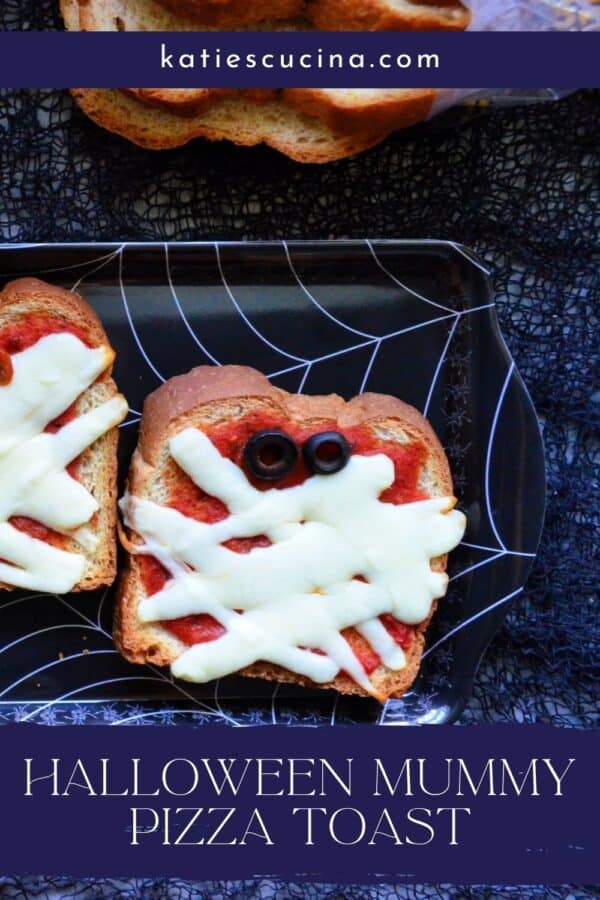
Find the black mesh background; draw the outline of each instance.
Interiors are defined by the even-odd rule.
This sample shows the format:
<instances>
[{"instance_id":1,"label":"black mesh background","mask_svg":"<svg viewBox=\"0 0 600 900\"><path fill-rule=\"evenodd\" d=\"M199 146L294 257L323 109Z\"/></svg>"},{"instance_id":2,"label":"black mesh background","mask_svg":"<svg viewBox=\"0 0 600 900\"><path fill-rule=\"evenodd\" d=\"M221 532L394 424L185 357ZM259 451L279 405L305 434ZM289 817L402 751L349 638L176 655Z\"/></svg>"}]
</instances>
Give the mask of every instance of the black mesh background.
<instances>
[{"instance_id":1,"label":"black mesh background","mask_svg":"<svg viewBox=\"0 0 600 900\"><path fill-rule=\"evenodd\" d=\"M4 92L0 98L0 238L3 242L319 238L448 238L472 246L491 268L504 335L533 398L544 428L548 475L548 512L540 553L524 599L512 611L487 654L462 722L538 721L576 727L597 726L600 701L598 585L598 489L600 386L598 380L600 296L600 92L581 92L558 102L512 108L457 108L427 124L398 135L356 159L320 167L301 167L266 149L247 150L199 143L161 155L143 151L101 131L76 111L66 93L42 92ZM271 881L193 887L175 882L100 882L93 885L55 880L1 879L0 897L205 897L281 900L300 896L337 898L438 897L485 898L597 896L593 889L422 887L363 889L284 886ZM51 4L2 0L3 26L53 27L58 24Z\"/></svg>"}]
</instances>

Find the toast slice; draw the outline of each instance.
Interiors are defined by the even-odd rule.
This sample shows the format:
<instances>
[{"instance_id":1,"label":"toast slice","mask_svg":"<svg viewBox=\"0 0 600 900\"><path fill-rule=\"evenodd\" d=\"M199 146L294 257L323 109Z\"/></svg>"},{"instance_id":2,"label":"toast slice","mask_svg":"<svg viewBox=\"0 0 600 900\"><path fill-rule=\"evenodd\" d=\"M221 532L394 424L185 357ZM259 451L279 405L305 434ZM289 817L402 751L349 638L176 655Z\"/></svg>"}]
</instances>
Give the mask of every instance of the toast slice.
<instances>
[{"instance_id":1,"label":"toast slice","mask_svg":"<svg viewBox=\"0 0 600 900\"><path fill-rule=\"evenodd\" d=\"M278 99L260 103L243 96L225 98L202 115L181 116L162 108L145 104L121 91L105 89L75 89L72 93L80 108L97 124L145 148L157 150L178 147L200 136L211 141L228 140L243 146L253 146L263 143L278 150L294 160L306 163L326 163L354 155L375 145L386 137L387 133L378 129L363 130L347 134L337 134L318 119L304 115Z\"/></svg>"},{"instance_id":2,"label":"toast slice","mask_svg":"<svg viewBox=\"0 0 600 900\"><path fill-rule=\"evenodd\" d=\"M8 283L0 294L0 378L0 412L3 421L0 440L0 589L20 588L61 593L89 590L112 584L116 574L116 531L117 425L127 416L127 405L111 376L114 353L97 315L80 296L30 277Z\"/></svg>"},{"instance_id":3,"label":"toast slice","mask_svg":"<svg viewBox=\"0 0 600 900\"><path fill-rule=\"evenodd\" d=\"M260 602L286 601L287 568L267 554L280 550L278 523L300 521L301 542L314 523L304 507L286 520L276 506L300 490L317 490L316 510L332 508L343 524L360 513L356 466L388 465L386 478L376 486L375 503L386 514L409 515L434 503L439 511L427 526L429 534L441 527L446 536L440 541L434 540L422 558L422 576L435 582L423 605L404 622L389 614L366 627L359 613L344 611L343 615L357 615L336 639L350 656L353 678L339 668L317 675L317 686L383 699L404 694L417 676L427 627L437 601L446 591L446 553L460 541L466 525L463 514L453 510L452 481L445 453L428 423L415 409L392 397L368 393L346 402L336 395L316 397L290 394L273 387L259 371L234 365L221 368L204 366L168 381L146 399L137 449L131 463L127 492L121 503L126 527L120 538L130 552L118 593L113 634L119 651L131 662L171 665L174 675L198 682L235 671L246 676L316 686L305 668L306 652L298 647L322 648L318 633L295 645L303 661L287 667L277 655L268 659L228 658L227 642ZM296 464L277 481L260 482L248 467L245 447L249 438L265 430L284 430L301 449ZM345 435L354 453L344 469L332 476L312 478L304 456L309 436L334 429ZM337 524L321 541L325 549L324 556L292 547L291 567L300 553L303 573L310 572L313 614L302 618L312 622L324 600L335 602L325 585L328 576L320 571L343 558L346 551L337 544L330 551L329 542ZM258 567L242 573L240 583L211 568L211 558L199 550L205 531L185 533L187 528L202 529L198 522L210 523L207 530L230 527L232 534L220 533L214 539L229 551L225 558L235 565ZM347 588L371 591L359 554L360 538L352 535ZM228 609L235 622L228 631L214 616L213 589L218 592L225 583L229 603L247 611L241 616ZM187 606L190 564L195 577L209 579L208 594L193 614ZM190 653L213 654L217 669L187 666ZM399 531L391 527L391 557L395 559L403 542ZM175 449L190 440L193 471ZM239 593L240 586L259 585L247 606ZM252 524L240 527L239 509L245 502ZM259 516L262 496L269 505L266 521ZM379 638L392 647L393 667L388 664L390 647L382 653ZM176 550L168 546L175 533L183 537ZM184 546L202 555L191 564ZM369 559L385 553L382 547L371 547ZM327 654L318 657L317 665L330 665ZM328 489L340 492L330 505ZM243 482L241 499L236 495L238 481ZM315 663L315 653L310 653L308 672ZM168 517L158 526L151 516ZM276 584L274 597L262 598ZM368 531L367 543L377 531L376 527ZM289 615L300 618L293 603ZM176 598L183 592L183 608ZM411 583L408 594L418 592ZM285 533L295 541L300 535Z\"/></svg>"}]
</instances>

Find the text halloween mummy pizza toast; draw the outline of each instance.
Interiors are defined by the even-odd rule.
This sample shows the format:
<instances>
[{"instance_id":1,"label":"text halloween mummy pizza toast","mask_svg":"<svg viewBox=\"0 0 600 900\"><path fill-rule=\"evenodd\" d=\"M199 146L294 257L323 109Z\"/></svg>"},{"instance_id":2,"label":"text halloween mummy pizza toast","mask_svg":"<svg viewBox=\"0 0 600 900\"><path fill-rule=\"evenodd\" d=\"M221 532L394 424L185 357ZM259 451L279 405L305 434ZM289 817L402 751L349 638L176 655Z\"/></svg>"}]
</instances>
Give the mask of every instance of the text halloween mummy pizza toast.
<instances>
[{"instance_id":1,"label":"text halloween mummy pizza toast","mask_svg":"<svg viewBox=\"0 0 600 900\"><path fill-rule=\"evenodd\" d=\"M170 665L174 676L201 683L233 673L384 698L405 693L417 675L426 629L437 600L447 591L446 554L461 541L466 519L455 507L449 468L443 449L426 420L415 409L391 397L367 393L348 402L337 396L292 395L273 387L262 374L246 367L200 367L165 384L146 399L139 440L121 507L127 531L121 536L130 558L119 591L114 634L119 649L129 661Z\"/></svg>"},{"instance_id":2,"label":"text halloween mummy pizza toast","mask_svg":"<svg viewBox=\"0 0 600 900\"><path fill-rule=\"evenodd\" d=\"M87 590L111 584L116 574L116 519L117 425L127 416L127 405L110 375L115 354L97 317L82 297L30 277L10 282L0 294L0 590L22 589L58 593Z\"/></svg>"}]
</instances>

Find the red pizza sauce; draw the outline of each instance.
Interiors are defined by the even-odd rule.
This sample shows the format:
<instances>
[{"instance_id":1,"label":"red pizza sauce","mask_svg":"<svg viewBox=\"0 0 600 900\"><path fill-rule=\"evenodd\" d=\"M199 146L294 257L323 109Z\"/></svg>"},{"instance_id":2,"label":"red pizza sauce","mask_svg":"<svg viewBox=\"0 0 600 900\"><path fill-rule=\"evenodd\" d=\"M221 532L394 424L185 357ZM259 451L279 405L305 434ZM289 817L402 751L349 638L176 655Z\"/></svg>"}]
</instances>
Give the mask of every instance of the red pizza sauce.
<instances>
[{"instance_id":1,"label":"red pizza sauce","mask_svg":"<svg viewBox=\"0 0 600 900\"><path fill-rule=\"evenodd\" d=\"M258 431L281 429L293 438L299 448L313 433L329 430L342 431L349 443L353 453L367 456L384 453L393 461L395 475L394 482L379 498L384 502L398 504L427 499L427 494L418 488L419 477L427 456L427 447L418 441L401 445L379 440L364 425L340 429L335 422L321 422L318 426L306 427L254 411L242 419L211 429L208 435L223 457L231 460L244 471L249 481L259 490L284 489L303 483L311 474L305 465L301 455L293 471L277 482L268 482L254 477L244 466L244 448L249 438ZM187 517L206 523L215 523L227 517L230 512L222 501L207 494L171 461L170 481L174 482L169 505ZM187 645L215 640L226 630L210 616L203 614L160 623ZM169 576L167 571L153 557L141 556L139 560L142 583L149 597L163 588ZM367 674L371 674L381 662L380 658L361 635L352 628L343 632ZM414 629L399 622L392 615L383 615L381 620L396 642L405 650L411 646ZM250 552L256 548L270 546L266 536L230 540L224 545L235 552Z\"/></svg>"},{"instance_id":2,"label":"red pizza sauce","mask_svg":"<svg viewBox=\"0 0 600 900\"><path fill-rule=\"evenodd\" d=\"M68 539L63 535L32 519L27 517L15 516L8 520L9 524L19 531L26 534L35 539L42 541L59 549L64 548Z\"/></svg>"},{"instance_id":3,"label":"red pizza sauce","mask_svg":"<svg viewBox=\"0 0 600 900\"><path fill-rule=\"evenodd\" d=\"M55 419L47 425L44 431L51 434L57 433L63 426L73 421L76 416L76 403L74 403Z\"/></svg>"},{"instance_id":4,"label":"red pizza sauce","mask_svg":"<svg viewBox=\"0 0 600 900\"><path fill-rule=\"evenodd\" d=\"M11 355L17 354L33 346L42 338L57 333L69 333L74 335L88 347L93 346L86 332L77 326L65 320L58 319L39 313L30 313L20 318L14 325L9 325L0 332L0 349Z\"/></svg>"},{"instance_id":5,"label":"red pizza sauce","mask_svg":"<svg viewBox=\"0 0 600 900\"><path fill-rule=\"evenodd\" d=\"M45 336L58 333L71 333L89 347L93 345L85 331L74 324L39 313L31 313L20 318L18 322L3 329L0 333L0 351L11 356L29 349ZM28 517L12 517L9 521L14 527L32 537L59 548L65 547L67 540L65 536ZM45 432L53 434L76 417L76 404L74 403L45 427ZM67 472L76 480L80 457L67 466Z\"/></svg>"}]
</instances>

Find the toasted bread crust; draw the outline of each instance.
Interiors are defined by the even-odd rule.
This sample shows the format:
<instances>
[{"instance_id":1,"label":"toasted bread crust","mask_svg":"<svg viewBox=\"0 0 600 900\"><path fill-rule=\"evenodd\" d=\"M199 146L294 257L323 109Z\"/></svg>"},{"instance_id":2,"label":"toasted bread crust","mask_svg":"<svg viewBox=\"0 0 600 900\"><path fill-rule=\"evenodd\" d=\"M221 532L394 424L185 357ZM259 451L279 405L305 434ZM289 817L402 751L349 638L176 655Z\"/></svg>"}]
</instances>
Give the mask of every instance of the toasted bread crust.
<instances>
[{"instance_id":1,"label":"toasted bread crust","mask_svg":"<svg viewBox=\"0 0 600 900\"><path fill-rule=\"evenodd\" d=\"M81 582L73 588L74 592L91 590L111 585L116 578L117 554L116 530L117 524L117 455L118 430L114 428L98 440L81 456L81 466L90 465L94 471L94 480L100 507L94 530L100 539L96 555L88 559L88 567ZM93 346L110 346L109 340L96 313L80 295L49 284L36 278L21 278L7 284L0 294L0 330L28 312L36 312L78 327L85 332ZM117 387L111 376L112 366L77 400L77 410L81 412L94 397L103 402L118 394ZM0 590L14 590L11 585L0 584Z\"/></svg>"},{"instance_id":2,"label":"toasted bread crust","mask_svg":"<svg viewBox=\"0 0 600 900\"><path fill-rule=\"evenodd\" d=\"M252 409L282 415L291 420L314 424L335 421L340 428L361 425L388 430L395 428L426 443L429 453L428 469L435 473L436 494L450 497L453 491L451 475L445 453L430 425L416 409L394 397L377 394L362 394L347 402L337 395L321 396L293 395L272 386L265 376L253 369L241 366L210 367L201 366L184 375L169 380L146 398L138 443L129 474L128 490L136 496L146 496L167 456L165 448L168 439L187 426L210 427L238 418ZM137 606L143 594L136 555L130 554L119 586L113 633L118 649L130 662L169 665L180 655L185 646L160 627L142 625L137 618ZM435 608L434 603L430 615L413 631L411 646L405 651L406 667L395 673L382 665L370 676L380 697L399 696L409 688L417 675L424 644L424 634ZM342 674L330 683L321 685L269 663L259 662L241 671L242 675L323 688L332 688L341 692L368 696L360 686ZM128 530L123 537L125 546L139 542L140 537ZM431 563L437 571L445 570L447 558L443 557Z\"/></svg>"}]
</instances>

